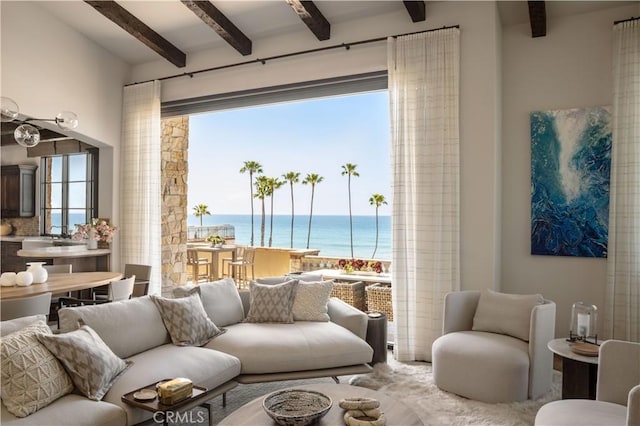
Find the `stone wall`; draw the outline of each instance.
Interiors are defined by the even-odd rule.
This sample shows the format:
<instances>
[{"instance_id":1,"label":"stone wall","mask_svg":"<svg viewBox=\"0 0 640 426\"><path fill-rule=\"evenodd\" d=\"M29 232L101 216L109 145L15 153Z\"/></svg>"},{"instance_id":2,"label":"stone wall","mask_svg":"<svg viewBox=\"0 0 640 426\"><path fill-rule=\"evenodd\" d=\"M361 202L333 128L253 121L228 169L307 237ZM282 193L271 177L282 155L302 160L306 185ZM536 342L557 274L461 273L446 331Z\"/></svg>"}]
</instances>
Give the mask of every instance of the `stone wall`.
<instances>
[{"instance_id":1,"label":"stone wall","mask_svg":"<svg viewBox=\"0 0 640 426\"><path fill-rule=\"evenodd\" d=\"M187 155L188 151L189 121L189 116L184 116L162 120L162 162L161 166L162 176L162 295L166 297L172 297L172 291L175 286L184 285L187 281L187 260L186 256L187 230L187 189L188 167Z\"/></svg>"}]
</instances>

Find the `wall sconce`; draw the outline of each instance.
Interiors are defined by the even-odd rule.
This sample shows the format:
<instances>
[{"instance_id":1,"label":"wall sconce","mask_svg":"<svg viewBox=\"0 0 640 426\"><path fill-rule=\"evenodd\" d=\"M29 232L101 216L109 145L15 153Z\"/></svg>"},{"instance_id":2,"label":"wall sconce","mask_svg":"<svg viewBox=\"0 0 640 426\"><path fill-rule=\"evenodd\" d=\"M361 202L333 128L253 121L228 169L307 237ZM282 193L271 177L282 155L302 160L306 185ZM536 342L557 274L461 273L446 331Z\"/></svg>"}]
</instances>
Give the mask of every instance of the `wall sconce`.
<instances>
[{"instance_id":1,"label":"wall sconce","mask_svg":"<svg viewBox=\"0 0 640 426\"><path fill-rule=\"evenodd\" d=\"M49 119L30 118L23 120L23 124L19 125L14 132L14 138L19 145L28 148L36 146L40 141L40 133L37 127L27 123L31 121L48 121L55 122L58 127L65 130L75 129L78 125L78 119L76 114L70 111L60 111L55 118ZM2 122L10 122L16 120L19 114L19 108L16 102L7 97L0 97L1 104L0 107L0 117Z\"/></svg>"},{"instance_id":2,"label":"wall sconce","mask_svg":"<svg viewBox=\"0 0 640 426\"><path fill-rule=\"evenodd\" d=\"M594 305L589 305L582 302L577 302L572 305L569 341L582 341L597 344L597 307ZM589 341L589 339L593 339L593 341Z\"/></svg>"}]
</instances>

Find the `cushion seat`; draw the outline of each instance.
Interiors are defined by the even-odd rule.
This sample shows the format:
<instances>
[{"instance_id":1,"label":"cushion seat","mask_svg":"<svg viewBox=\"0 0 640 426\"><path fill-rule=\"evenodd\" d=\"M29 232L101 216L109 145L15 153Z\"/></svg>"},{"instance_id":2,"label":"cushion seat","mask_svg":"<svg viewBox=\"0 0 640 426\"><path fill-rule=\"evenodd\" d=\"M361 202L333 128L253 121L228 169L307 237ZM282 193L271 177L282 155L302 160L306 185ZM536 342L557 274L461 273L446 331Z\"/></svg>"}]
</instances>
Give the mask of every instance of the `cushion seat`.
<instances>
[{"instance_id":1,"label":"cushion seat","mask_svg":"<svg viewBox=\"0 0 640 426\"><path fill-rule=\"evenodd\" d=\"M549 403L542 406L536 415L535 422L536 425L569 425L598 426L603 425L614 426L619 425L621 426L626 425L627 407L625 406L608 402L588 400L563 400Z\"/></svg>"},{"instance_id":2,"label":"cushion seat","mask_svg":"<svg viewBox=\"0 0 640 426\"><path fill-rule=\"evenodd\" d=\"M180 347L170 344L166 344L133 356L128 359L134 362L125 373L117 380L102 400L121 407L126 413L128 425L136 424L151 418L153 413L132 407L121 401L121 396L128 392L157 381L178 377L190 378L196 385L200 385L210 389L215 388L231 380L240 373L240 362L236 357L213 350L198 347L184 346Z\"/></svg>"},{"instance_id":3,"label":"cushion seat","mask_svg":"<svg viewBox=\"0 0 640 426\"><path fill-rule=\"evenodd\" d=\"M76 394L68 394L57 400L52 404L43 408L28 416L23 418L19 418L10 413L3 403L1 410L2 426L45 425L74 426L118 426L126 424L126 413L121 407L105 402L91 400L83 396Z\"/></svg>"},{"instance_id":4,"label":"cushion seat","mask_svg":"<svg viewBox=\"0 0 640 426\"><path fill-rule=\"evenodd\" d=\"M434 381L439 388L471 399L489 402L522 401L528 398L529 364L528 343L506 335L484 332L462 331L447 334L437 339L433 345L433 363ZM486 383L492 384L489 388Z\"/></svg>"},{"instance_id":5,"label":"cushion seat","mask_svg":"<svg viewBox=\"0 0 640 426\"><path fill-rule=\"evenodd\" d=\"M300 321L292 324L266 323L243 323L227 326L227 332L210 341L205 347L231 354L243 360L241 374L259 374L311 370L363 364L372 361L373 349L363 340L345 328L330 322L312 322Z\"/></svg>"}]
</instances>

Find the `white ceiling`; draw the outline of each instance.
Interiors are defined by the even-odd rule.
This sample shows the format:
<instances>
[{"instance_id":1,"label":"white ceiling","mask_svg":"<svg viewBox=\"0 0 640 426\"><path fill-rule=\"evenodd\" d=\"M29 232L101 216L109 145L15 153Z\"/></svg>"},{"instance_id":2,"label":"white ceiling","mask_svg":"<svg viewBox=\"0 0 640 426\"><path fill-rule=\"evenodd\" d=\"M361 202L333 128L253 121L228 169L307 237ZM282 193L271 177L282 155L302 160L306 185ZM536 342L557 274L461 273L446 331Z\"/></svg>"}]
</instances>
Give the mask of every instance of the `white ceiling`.
<instances>
[{"instance_id":1,"label":"white ceiling","mask_svg":"<svg viewBox=\"0 0 640 426\"><path fill-rule=\"evenodd\" d=\"M118 3L185 53L214 48L227 43L178 0L119 0ZM158 55L81 0L56 1L34 1L68 25L130 64L135 65L156 60ZM214 5L256 44L260 39L297 32L306 27L285 0L213 0ZM315 1L317 6L331 24L343 24L356 19L405 9L401 1L343 1ZM546 1L548 18L589 12L622 5L629 2L611 1ZM498 8L504 26L528 22L527 1L498 1ZM427 23L429 14L429 2L427 2Z\"/></svg>"}]
</instances>

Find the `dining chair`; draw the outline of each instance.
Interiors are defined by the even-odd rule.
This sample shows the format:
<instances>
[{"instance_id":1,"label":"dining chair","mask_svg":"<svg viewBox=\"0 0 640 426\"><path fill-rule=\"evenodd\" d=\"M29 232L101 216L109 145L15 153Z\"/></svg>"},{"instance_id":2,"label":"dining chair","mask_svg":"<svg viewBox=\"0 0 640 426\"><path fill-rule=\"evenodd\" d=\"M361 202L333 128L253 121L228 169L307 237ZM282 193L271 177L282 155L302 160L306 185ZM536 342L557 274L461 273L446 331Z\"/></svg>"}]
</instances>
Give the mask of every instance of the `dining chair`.
<instances>
[{"instance_id":1,"label":"dining chair","mask_svg":"<svg viewBox=\"0 0 640 426\"><path fill-rule=\"evenodd\" d=\"M57 264L55 265L43 265L43 267L47 272L49 274L72 274L72 264ZM53 322L57 322L57 311L59 304L59 296L62 294L56 294L51 297L49 319L49 321ZM63 294L67 297L72 297L72 292L68 292Z\"/></svg>"},{"instance_id":2,"label":"dining chair","mask_svg":"<svg viewBox=\"0 0 640 426\"><path fill-rule=\"evenodd\" d=\"M232 257L226 257L222 258L222 266L223 276L231 277L231 267L230 263L234 261L240 261L244 259L244 253L246 246L236 246L235 259Z\"/></svg>"},{"instance_id":3,"label":"dining chair","mask_svg":"<svg viewBox=\"0 0 640 426\"><path fill-rule=\"evenodd\" d=\"M230 268L229 275L235 278L239 287L246 287L248 282L247 277L247 272L250 266L251 270L251 279L255 281L255 257L256 249L253 247L246 247L244 251L242 260L238 260L234 262L230 262L229 267Z\"/></svg>"},{"instance_id":4,"label":"dining chair","mask_svg":"<svg viewBox=\"0 0 640 426\"><path fill-rule=\"evenodd\" d=\"M49 316L52 292L48 292L40 295L30 296L14 299L4 299L0 300L0 320L4 321L22 317L43 314Z\"/></svg>"},{"instance_id":5,"label":"dining chair","mask_svg":"<svg viewBox=\"0 0 640 426\"><path fill-rule=\"evenodd\" d=\"M212 266L212 262L207 258L200 258L197 249L187 249L187 265L191 266L192 270L191 279L195 282L199 282L202 277L208 282L210 275ZM203 266L205 273L201 275L200 270Z\"/></svg>"},{"instance_id":6,"label":"dining chair","mask_svg":"<svg viewBox=\"0 0 640 426\"><path fill-rule=\"evenodd\" d=\"M108 291L106 297L99 294L93 295L96 297L92 299L85 299L62 297L59 300L59 308L66 307L89 305L126 300L131 298L136 278L134 274L133 276L110 282L107 286Z\"/></svg>"},{"instance_id":7,"label":"dining chair","mask_svg":"<svg viewBox=\"0 0 640 426\"><path fill-rule=\"evenodd\" d=\"M49 274L56 273L65 273L69 274L72 273L72 264L58 264L56 265L43 265L43 267Z\"/></svg>"},{"instance_id":8,"label":"dining chair","mask_svg":"<svg viewBox=\"0 0 640 426\"><path fill-rule=\"evenodd\" d=\"M149 283L150 279L151 267L150 265L136 264L125 264L124 271L124 277L136 276L132 297L139 297L144 296L148 294Z\"/></svg>"}]
</instances>

